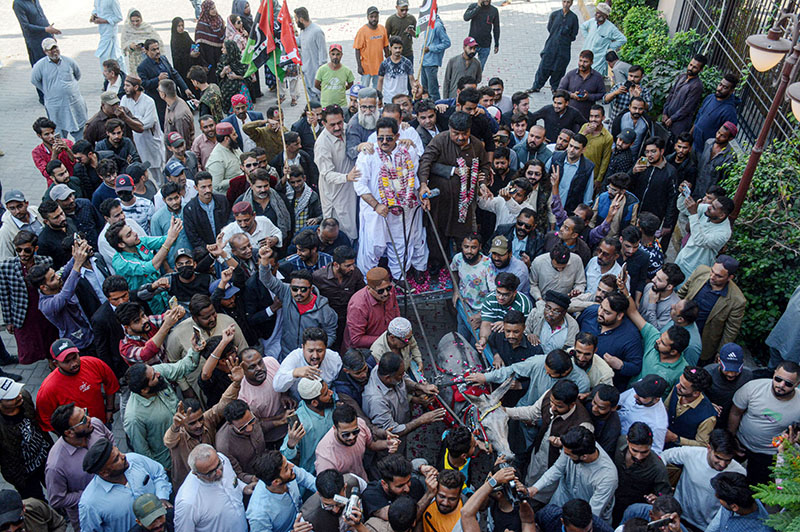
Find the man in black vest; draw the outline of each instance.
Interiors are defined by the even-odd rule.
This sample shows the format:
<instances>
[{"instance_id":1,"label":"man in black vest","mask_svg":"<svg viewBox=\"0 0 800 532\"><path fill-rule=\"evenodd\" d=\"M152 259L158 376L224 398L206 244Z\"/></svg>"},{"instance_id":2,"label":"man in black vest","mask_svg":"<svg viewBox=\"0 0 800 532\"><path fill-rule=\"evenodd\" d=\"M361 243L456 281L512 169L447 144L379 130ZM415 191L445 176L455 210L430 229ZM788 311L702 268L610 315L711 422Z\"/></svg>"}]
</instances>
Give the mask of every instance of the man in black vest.
<instances>
[{"instance_id":1,"label":"man in black vest","mask_svg":"<svg viewBox=\"0 0 800 532\"><path fill-rule=\"evenodd\" d=\"M715 428L717 413L715 408L704 392L712 386L712 376L703 368L694 366L686 366L678 382L668 396L665 402L669 422L665 448L680 446L708 446L710 432Z\"/></svg>"},{"instance_id":2,"label":"man in black vest","mask_svg":"<svg viewBox=\"0 0 800 532\"><path fill-rule=\"evenodd\" d=\"M594 163L583 156L588 140L584 135L578 133L573 136L565 152L556 152L546 164L546 170L556 177L558 190L564 209L567 213L573 212L579 203L584 203L591 206L594 189L593 184Z\"/></svg>"}]
</instances>

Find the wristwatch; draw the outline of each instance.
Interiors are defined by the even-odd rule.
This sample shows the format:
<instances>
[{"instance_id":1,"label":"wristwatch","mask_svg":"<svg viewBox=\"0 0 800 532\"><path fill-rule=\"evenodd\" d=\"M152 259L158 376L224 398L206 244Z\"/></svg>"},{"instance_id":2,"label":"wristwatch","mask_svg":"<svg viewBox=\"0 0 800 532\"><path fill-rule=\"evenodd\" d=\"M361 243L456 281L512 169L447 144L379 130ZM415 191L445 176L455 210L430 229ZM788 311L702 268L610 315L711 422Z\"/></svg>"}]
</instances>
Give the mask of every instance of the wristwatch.
<instances>
[{"instance_id":1,"label":"wristwatch","mask_svg":"<svg viewBox=\"0 0 800 532\"><path fill-rule=\"evenodd\" d=\"M497 485L498 484L496 480L492 477L489 477L488 481L487 481L491 488L494 489Z\"/></svg>"}]
</instances>

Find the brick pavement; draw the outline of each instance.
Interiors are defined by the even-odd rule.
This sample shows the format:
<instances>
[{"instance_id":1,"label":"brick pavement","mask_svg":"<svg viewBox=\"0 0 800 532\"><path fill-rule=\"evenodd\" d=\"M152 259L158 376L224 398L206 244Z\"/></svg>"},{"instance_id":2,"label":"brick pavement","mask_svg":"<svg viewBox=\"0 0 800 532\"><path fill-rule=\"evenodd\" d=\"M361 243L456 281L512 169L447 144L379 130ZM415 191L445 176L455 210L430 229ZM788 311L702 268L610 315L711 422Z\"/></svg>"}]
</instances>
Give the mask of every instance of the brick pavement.
<instances>
[{"instance_id":1,"label":"brick pavement","mask_svg":"<svg viewBox=\"0 0 800 532\"><path fill-rule=\"evenodd\" d=\"M46 183L31 162L30 152L39 142L30 126L36 118L45 114L29 81L30 67L18 24L11 9L11 2L4 2L0 10L0 98L0 111L4 127L0 127L0 148L6 155L0 158L0 179L5 190L20 189L30 198L41 198ZM539 53L547 37L546 24L549 13L561 6L558 0L537 0L529 2L517 2L500 8L501 27L500 52L489 56L483 82L497 75L504 80L507 94L530 87L539 59ZM62 53L77 60L82 72L80 83L90 116L99 109L99 97L102 87L101 67L93 52L99 39L96 28L87 22L94 2L90 0L40 0L50 22L65 33L58 37ZM394 11L394 0L351 0L344 2L303 1L295 0L290 5L291 9L304 5L309 9L312 20L320 25L326 33L328 43L339 42L345 48L344 64L355 72L355 59L352 50L353 35L365 21L366 8L375 3L381 10L381 23ZM178 0L166 3L155 0L121 1L123 14L135 5L162 36L168 46L171 19L175 16L186 17L187 31L194 32L193 11L188 0ZM462 15L469 3L440 0L440 16L454 45L445 53L444 61L461 52L461 42L469 30ZM436 325L437 332L430 338L432 345L454 323L443 306L432 305L423 311L425 321ZM49 370L44 361L27 367L11 366L6 370L21 374L33 395ZM531 108L536 109L550 102L549 90L531 96ZM284 108L286 120L290 124L300 116L301 106L291 108L287 103ZM261 111L276 103L274 93L269 93L255 105ZM0 336L11 353L17 352L13 338L4 331ZM125 442L121 422L117 419L114 429L119 441ZM574 64L581 47L580 35L571 49ZM217 2L220 12L227 16L230 8L225 0Z\"/></svg>"}]
</instances>

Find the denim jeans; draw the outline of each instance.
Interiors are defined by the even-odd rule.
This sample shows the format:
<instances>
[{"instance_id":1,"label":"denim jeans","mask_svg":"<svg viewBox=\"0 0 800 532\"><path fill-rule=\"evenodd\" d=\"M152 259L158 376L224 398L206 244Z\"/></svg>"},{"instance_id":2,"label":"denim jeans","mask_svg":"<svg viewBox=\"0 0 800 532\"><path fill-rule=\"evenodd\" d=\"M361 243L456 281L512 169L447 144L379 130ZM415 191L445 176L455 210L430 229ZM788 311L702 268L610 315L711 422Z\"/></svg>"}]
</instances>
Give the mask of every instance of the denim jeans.
<instances>
[{"instance_id":1,"label":"denim jeans","mask_svg":"<svg viewBox=\"0 0 800 532\"><path fill-rule=\"evenodd\" d=\"M486 63L492 47L477 47L477 55L481 63L482 71L484 68Z\"/></svg>"},{"instance_id":2,"label":"denim jeans","mask_svg":"<svg viewBox=\"0 0 800 532\"><path fill-rule=\"evenodd\" d=\"M370 86L377 89L378 79L378 75L369 75L365 74L361 76L361 85L365 87Z\"/></svg>"},{"instance_id":3,"label":"denim jeans","mask_svg":"<svg viewBox=\"0 0 800 532\"><path fill-rule=\"evenodd\" d=\"M78 141L83 139L84 127L81 127L79 130L70 132L66 130L61 130L61 136L66 139L68 135L72 137L74 142L78 142Z\"/></svg>"},{"instance_id":4,"label":"denim jeans","mask_svg":"<svg viewBox=\"0 0 800 532\"><path fill-rule=\"evenodd\" d=\"M199 18L201 12L201 8L202 0L189 0L194 9L195 13L195 18Z\"/></svg>"},{"instance_id":5,"label":"denim jeans","mask_svg":"<svg viewBox=\"0 0 800 532\"><path fill-rule=\"evenodd\" d=\"M438 66L428 66L422 65L420 82L423 88L434 101L440 99L440 94L438 78Z\"/></svg>"}]
</instances>

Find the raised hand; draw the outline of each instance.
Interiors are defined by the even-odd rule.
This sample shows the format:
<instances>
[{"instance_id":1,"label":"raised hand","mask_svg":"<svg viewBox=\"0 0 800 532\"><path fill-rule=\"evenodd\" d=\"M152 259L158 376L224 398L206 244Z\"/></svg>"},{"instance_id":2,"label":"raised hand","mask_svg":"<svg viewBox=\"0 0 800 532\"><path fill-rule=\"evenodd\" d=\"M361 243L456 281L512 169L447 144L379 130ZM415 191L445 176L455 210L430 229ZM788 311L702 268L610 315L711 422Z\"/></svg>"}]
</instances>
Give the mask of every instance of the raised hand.
<instances>
[{"instance_id":1,"label":"raised hand","mask_svg":"<svg viewBox=\"0 0 800 532\"><path fill-rule=\"evenodd\" d=\"M321 375L320 369L317 367L309 365L294 369L292 373L294 378L307 378L313 380L319 380Z\"/></svg>"},{"instance_id":2,"label":"raised hand","mask_svg":"<svg viewBox=\"0 0 800 532\"><path fill-rule=\"evenodd\" d=\"M302 424L298 420L293 426L289 428L287 442L287 446L290 448L294 448L306 434L305 430Z\"/></svg>"}]
</instances>

